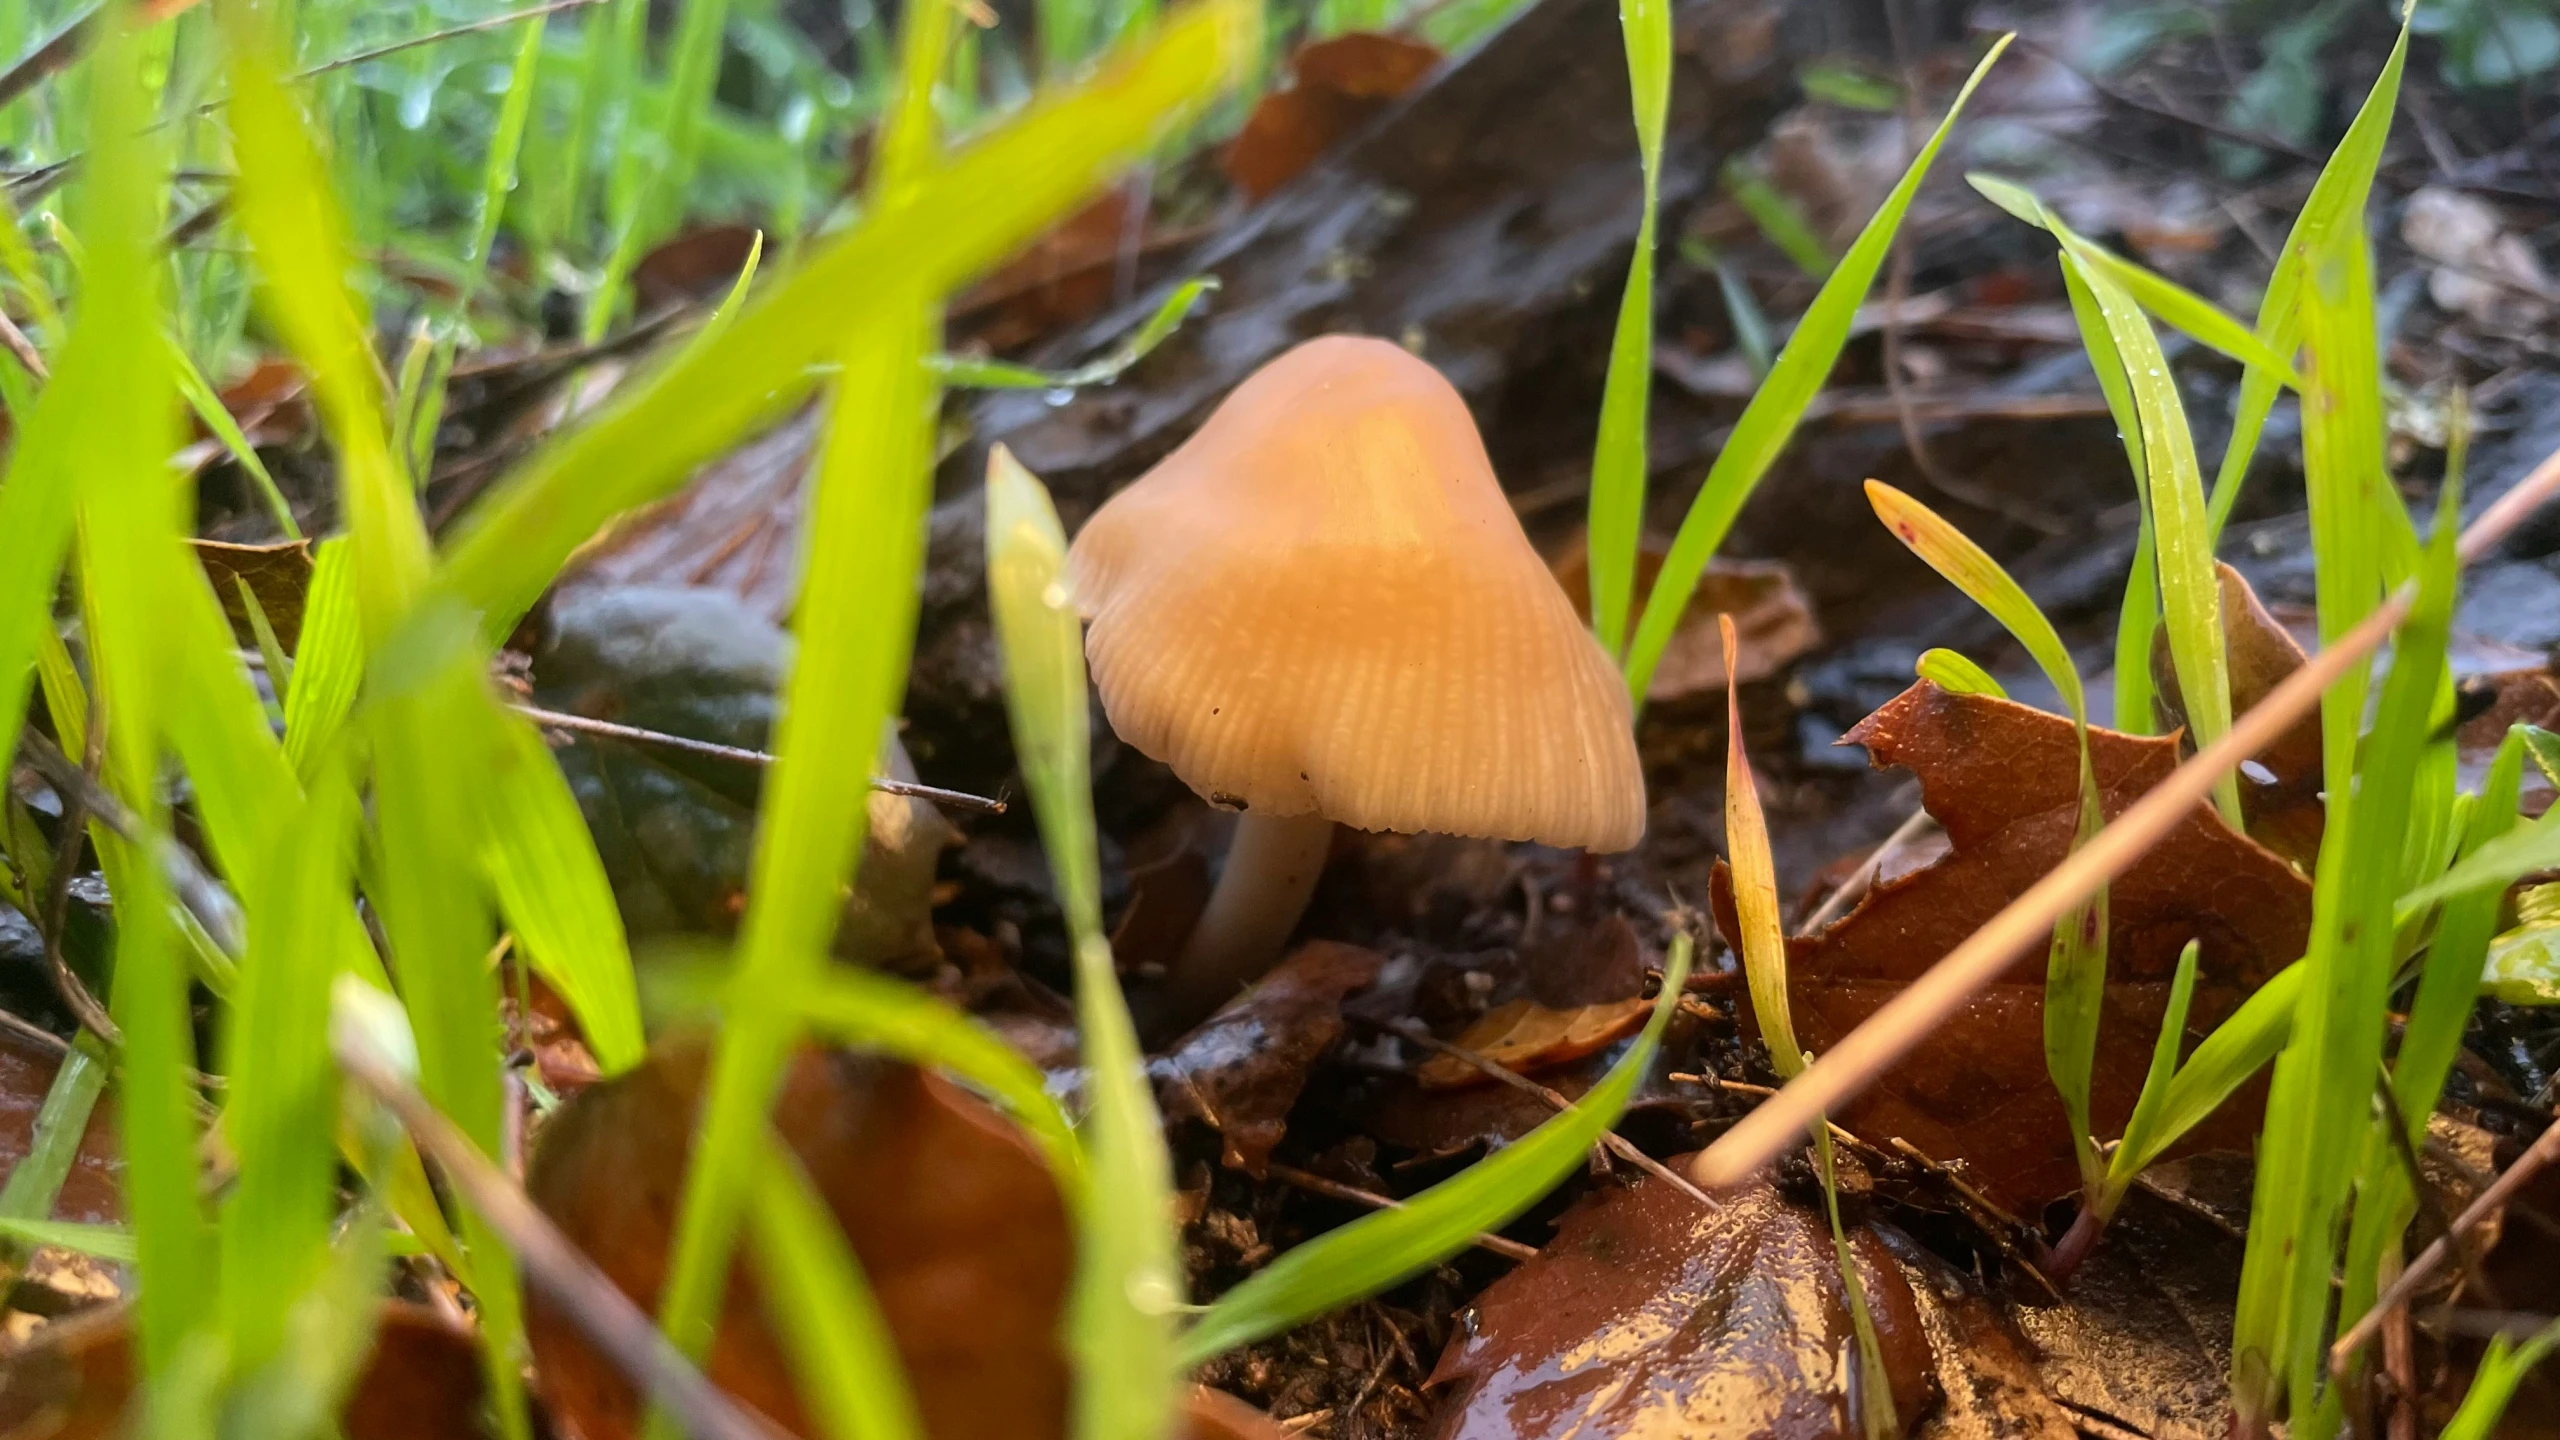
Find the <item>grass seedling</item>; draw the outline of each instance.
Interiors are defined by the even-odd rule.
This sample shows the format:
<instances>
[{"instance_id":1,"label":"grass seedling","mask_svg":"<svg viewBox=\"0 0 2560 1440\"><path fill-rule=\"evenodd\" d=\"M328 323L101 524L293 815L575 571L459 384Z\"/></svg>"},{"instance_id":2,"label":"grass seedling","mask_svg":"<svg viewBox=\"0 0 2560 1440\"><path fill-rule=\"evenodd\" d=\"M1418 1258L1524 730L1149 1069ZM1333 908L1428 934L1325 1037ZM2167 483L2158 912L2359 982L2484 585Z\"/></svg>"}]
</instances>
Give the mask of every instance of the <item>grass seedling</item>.
<instances>
[{"instance_id":1,"label":"grass seedling","mask_svg":"<svg viewBox=\"0 0 2560 1440\"><path fill-rule=\"evenodd\" d=\"M1612 341L1589 486L1588 536L1590 616L1604 652L1616 659L1624 649L1642 527L1647 474L1647 415L1653 365L1654 281L1660 161L1670 86L1671 32L1668 0L1621 0L1620 17L1629 72L1642 177L1640 219Z\"/></svg>"},{"instance_id":2,"label":"grass seedling","mask_svg":"<svg viewBox=\"0 0 2560 1440\"><path fill-rule=\"evenodd\" d=\"M1912 551L2002 624L2038 664L2063 701L2073 721L2078 757L2079 813L2073 848L2086 844L2105 823L2090 750L2086 696L2076 665L2050 620L1999 563L1961 531L1914 498L1879 481L1868 480L1865 491L1879 519ZM2050 945L2043 1022L2049 1074L2062 1098L2083 1180L2084 1214L2093 1215L2105 1172L2091 1133L2090 1088L2106 991L2109 892L2102 887L2056 922Z\"/></svg>"}]
</instances>

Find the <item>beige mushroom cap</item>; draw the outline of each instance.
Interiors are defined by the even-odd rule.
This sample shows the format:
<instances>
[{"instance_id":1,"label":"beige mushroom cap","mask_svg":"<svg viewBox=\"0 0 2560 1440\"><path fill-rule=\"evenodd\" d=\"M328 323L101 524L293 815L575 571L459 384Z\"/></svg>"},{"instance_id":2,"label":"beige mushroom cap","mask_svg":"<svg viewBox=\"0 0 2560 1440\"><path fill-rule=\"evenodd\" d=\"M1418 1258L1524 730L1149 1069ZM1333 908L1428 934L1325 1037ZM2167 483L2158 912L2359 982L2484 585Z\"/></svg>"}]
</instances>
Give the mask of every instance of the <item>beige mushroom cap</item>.
<instances>
[{"instance_id":1,"label":"beige mushroom cap","mask_svg":"<svg viewBox=\"0 0 2560 1440\"><path fill-rule=\"evenodd\" d=\"M1498 483L1462 397L1435 369L1390 342L1338 335L1305 342L1241 384L1190 440L1094 514L1073 545L1068 566L1096 683L1114 731L1211 800L1278 817L1315 813L1362 829L1494 837L1613 852L1634 846L1644 830L1645 798L1625 685L1529 542Z\"/></svg>"}]
</instances>

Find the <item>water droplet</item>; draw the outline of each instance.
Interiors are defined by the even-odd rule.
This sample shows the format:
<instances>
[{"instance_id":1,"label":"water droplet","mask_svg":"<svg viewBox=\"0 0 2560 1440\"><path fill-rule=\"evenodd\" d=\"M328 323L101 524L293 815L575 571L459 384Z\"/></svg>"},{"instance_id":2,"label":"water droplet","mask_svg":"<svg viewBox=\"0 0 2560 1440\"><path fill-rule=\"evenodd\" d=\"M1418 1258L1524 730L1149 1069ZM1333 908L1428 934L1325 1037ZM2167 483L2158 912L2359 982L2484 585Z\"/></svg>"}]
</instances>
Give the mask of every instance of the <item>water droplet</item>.
<instances>
[{"instance_id":1,"label":"water droplet","mask_svg":"<svg viewBox=\"0 0 2560 1440\"><path fill-rule=\"evenodd\" d=\"M1069 387L1055 387L1044 392L1043 401L1052 408L1061 408L1071 402L1075 392Z\"/></svg>"},{"instance_id":2,"label":"water droplet","mask_svg":"<svg viewBox=\"0 0 2560 1440\"><path fill-rule=\"evenodd\" d=\"M1069 595L1066 587L1062 581L1052 581L1043 591L1040 598L1043 604L1053 609L1065 609L1068 603Z\"/></svg>"}]
</instances>

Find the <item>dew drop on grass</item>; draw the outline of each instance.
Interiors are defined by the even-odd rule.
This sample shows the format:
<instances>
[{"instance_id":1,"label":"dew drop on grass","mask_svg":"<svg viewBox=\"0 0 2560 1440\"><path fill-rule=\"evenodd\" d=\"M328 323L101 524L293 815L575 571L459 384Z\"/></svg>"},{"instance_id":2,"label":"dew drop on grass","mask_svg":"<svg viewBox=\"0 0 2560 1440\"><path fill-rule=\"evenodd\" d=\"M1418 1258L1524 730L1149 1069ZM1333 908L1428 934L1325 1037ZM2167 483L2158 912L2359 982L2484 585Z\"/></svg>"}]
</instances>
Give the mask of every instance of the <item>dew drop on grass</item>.
<instances>
[{"instance_id":1,"label":"dew drop on grass","mask_svg":"<svg viewBox=\"0 0 2560 1440\"><path fill-rule=\"evenodd\" d=\"M1075 393L1072 388L1060 386L1047 389L1043 395L1044 402L1052 408L1062 408L1072 401Z\"/></svg>"}]
</instances>

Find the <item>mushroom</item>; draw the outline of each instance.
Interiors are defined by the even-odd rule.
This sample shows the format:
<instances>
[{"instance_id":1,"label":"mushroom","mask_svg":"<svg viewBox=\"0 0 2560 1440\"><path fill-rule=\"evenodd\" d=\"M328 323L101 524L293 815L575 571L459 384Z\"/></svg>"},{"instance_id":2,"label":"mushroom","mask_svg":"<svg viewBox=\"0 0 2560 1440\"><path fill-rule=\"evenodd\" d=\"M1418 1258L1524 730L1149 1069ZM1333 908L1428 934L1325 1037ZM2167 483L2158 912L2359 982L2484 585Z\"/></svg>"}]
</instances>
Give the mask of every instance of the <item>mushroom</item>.
<instances>
[{"instance_id":1,"label":"mushroom","mask_svg":"<svg viewBox=\"0 0 2560 1440\"><path fill-rule=\"evenodd\" d=\"M1362 829L1488 837L1607 852L1631 848L1644 832L1645 796L1624 683L1518 525L1461 396L1438 371L1393 343L1331 335L1296 346L1245 380L1186 443L1093 514L1069 552L1069 586L1088 624L1087 656L1112 729L1215 805L1243 811L1218 884L1170 976L1170 1005L1184 1017L1203 1015L1269 967L1312 894L1337 822Z\"/></svg>"}]
</instances>

